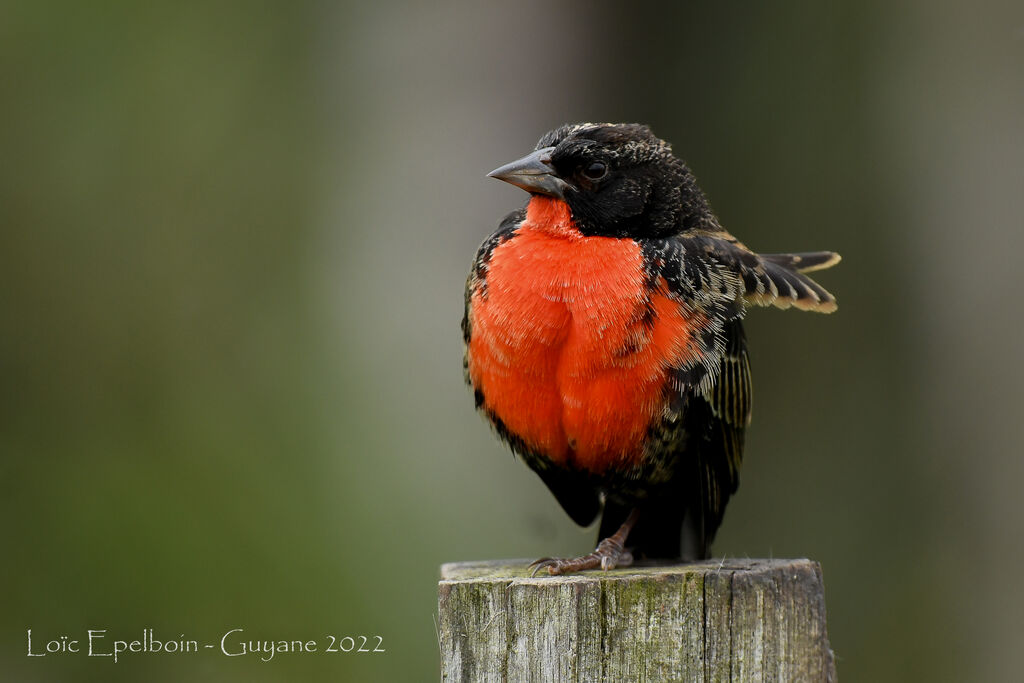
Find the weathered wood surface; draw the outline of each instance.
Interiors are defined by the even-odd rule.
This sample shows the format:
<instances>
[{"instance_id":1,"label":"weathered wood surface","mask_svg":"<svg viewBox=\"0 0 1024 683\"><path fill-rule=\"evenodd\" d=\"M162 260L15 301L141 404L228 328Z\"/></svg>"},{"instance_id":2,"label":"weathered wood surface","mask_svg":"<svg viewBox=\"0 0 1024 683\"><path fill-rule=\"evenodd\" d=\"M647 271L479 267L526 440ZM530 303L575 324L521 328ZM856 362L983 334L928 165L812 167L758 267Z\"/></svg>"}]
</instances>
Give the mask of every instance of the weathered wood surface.
<instances>
[{"instance_id":1,"label":"weathered wood surface","mask_svg":"<svg viewBox=\"0 0 1024 683\"><path fill-rule=\"evenodd\" d=\"M581 573L564 577L529 577L528 562L520 560L443 564L439 586L439 630L443 681L835 681L834 662L827 635L821 566L811 560L745 559L656 567L638 567Z\"/></svg>"}]
</instances>

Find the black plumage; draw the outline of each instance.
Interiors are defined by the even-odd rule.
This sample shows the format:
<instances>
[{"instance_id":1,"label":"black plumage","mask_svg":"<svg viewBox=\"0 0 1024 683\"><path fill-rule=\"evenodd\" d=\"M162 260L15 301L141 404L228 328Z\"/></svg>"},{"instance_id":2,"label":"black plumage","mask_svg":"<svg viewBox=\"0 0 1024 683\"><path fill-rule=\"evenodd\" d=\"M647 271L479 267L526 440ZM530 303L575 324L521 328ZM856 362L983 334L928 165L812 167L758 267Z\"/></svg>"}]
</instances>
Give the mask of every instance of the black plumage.
<instances>
[{"instance_id":1,"label":"black plumage","mask_svg":"<svg viewBox=\"0 0 1024 683\"><path fill-rule=\"evenodd\" d=\"M474 315L487 304L489 265L502 244L520 237L527 219L525 209L511 213L479 248L467 285L463 333L466 346L466 376L480 407L500 435L543 480L575 523L589 525L603 509L598 550L583 558L542 561L553 574L596 566L608 567L630 561L632 555L651 559L706 558L728 501L737 489L746 429L751 417L751 374L742 320L749 304L831 313L837 307L833 296L804 273L833 266L840 257L831 252L758 255L722 229L692 173L648 127L638 124L574 124L560 127L542 137L534 153L491 174L532 192L565 202L579 237L621 240L625 249L637 248L642 260L642 281L629 304L624 342L606 348L608 367L624 365L650 351L658 321L657 303L667 299L678 313L685 350L665 358L659 402L638 445L639 459L610 451L600 467L579 467L572 458L573 442L562 458L507 426L514 417L488 401L487 373L474 370ZM523 300L522 308L502 315L530 315L531 301Z\"/></svg>"}]
</instances>

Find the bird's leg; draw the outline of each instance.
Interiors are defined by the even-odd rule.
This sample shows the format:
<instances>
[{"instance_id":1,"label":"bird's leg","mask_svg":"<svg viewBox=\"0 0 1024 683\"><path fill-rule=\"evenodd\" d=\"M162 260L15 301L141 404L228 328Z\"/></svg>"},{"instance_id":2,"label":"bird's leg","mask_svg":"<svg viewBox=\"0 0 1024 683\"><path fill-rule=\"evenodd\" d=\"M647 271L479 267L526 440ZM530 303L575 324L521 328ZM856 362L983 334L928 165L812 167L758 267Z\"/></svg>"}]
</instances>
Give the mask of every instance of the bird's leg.
<instances>
[{"instance_id":1,"label":"bird's leg","mask_svg":"<svg viewBox=\"0 0 1024 683\"><path fill-rule=\"evenodd\" d=\"M621 566L630 566L633 561L633 556L629 551L624 549L624 544L639 516L639 510L634 508L626 520L614 534L600 541L596 549L588 555L571 559L555 558L541 558L530 564L533 569L533 577L544 567L552 575L558 575L600 567L603 570L609 570Z\"/></svg>"}]
</instances>

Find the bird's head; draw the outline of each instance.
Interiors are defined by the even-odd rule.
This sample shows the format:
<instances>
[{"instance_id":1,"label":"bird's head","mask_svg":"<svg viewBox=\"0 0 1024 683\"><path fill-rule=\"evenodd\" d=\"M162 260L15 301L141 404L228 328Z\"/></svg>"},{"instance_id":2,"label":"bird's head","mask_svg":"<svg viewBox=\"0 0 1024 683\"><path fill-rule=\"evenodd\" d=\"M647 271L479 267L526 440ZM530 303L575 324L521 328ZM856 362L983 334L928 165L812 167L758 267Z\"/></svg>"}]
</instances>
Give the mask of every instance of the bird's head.
<instances>
[{"instance_id":1,"label":"bird's head","mask_svg":"<svg viewBox=\"0 0 1024 683\"><path fill-rule=\"evenodd\" d=\"M603 124L583 123L562 126L543 135L533 153L492 171L489 175L522 188L533 194L546 195L565 201L580 232L587 235L640 238L665 236L690 229L715 227L715 219L693 175L682 161L674 156L668 143L656 137L647 126L640 124Z\"/></svg>"}]
</instances>

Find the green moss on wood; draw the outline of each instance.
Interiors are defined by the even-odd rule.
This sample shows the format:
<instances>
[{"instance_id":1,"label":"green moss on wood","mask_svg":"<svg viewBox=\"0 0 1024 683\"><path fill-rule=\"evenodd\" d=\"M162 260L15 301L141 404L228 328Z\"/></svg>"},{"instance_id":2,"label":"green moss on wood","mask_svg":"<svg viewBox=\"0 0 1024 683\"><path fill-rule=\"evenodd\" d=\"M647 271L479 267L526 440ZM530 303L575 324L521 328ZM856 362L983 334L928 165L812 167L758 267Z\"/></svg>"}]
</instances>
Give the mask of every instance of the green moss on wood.
<instances>
[{"instance_id":1,"label":"green moss on wood","mask_svg":"<svg viewBox=\"0 0 1024 683\"><path fill-rule=\"evenodd\" d=\"M566 681L669 680L834 680L834 666L828 642L820 567L809 560L734 560L662 567L646 567L587 572L565 577L530 577L526 561L444 564L439 589L439 623L443 680L489 681L552 680Z\"/></svg>"}]
</instances>

